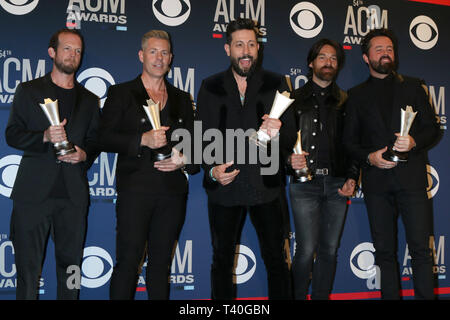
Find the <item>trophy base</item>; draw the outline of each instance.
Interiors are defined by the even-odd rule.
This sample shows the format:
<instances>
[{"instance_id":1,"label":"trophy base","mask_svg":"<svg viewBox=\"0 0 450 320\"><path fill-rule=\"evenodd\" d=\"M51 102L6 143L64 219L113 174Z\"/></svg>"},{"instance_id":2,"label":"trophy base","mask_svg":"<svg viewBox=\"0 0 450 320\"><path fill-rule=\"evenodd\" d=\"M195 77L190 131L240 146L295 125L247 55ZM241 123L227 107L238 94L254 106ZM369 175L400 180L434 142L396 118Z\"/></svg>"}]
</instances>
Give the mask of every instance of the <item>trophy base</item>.
<instances>
[{"instance_id":1,"label":"trophy base","mask_svg":"<svg viewBox=\"0 0 450 320\"><path fill-rule=\"evenodd\" d=\"M408 152L400 152L390 149L383 155L383 157L384 159L395 162L407 162L408 160Z\"/></svg>"},{"instance_id":2,"label":"trophy base","mask_svg":"<svg viewBox=\"0 0 450 320\"><path fill-rule=\"evenodd\" d=\"M308 168L306 168L299 170L295 170L295 174L292 177L291 182L294 183L303 183L309 181L310 181L313 179L313 175L312 174Z\"/></svg>"},{"instance_id":3,"label":"trophy base","mask_svg":"<svg viewBox=\"0 0 450 320\"><path fill-rule=\"evenodd\" d=\"M56 156L62 156L77 152L73 144L72 143L67 141L64 141L59 143L54 144L54 148Z\"/></svg>"},{"instance_id":4,"label":"trophy base","mask_svg":"<svg viewBox=\"0 0 450 320\"><path fill-rule=\"evenodd\" d=\"M170 158L172 155L172 149L167 146L160 147L162 148L152 150L151 156L151 160L154 162L161 161Z\"/></svg>"}]
</instances>

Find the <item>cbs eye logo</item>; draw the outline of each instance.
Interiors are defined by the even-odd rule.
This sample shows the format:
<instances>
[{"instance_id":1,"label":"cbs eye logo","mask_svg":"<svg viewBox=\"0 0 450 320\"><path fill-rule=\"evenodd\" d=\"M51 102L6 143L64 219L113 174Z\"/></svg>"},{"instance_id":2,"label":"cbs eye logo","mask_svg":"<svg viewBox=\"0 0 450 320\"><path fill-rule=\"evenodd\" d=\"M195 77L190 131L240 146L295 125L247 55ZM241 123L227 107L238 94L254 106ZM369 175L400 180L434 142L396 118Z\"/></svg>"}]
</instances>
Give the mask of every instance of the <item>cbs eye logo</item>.
<instances>
[{"instance_id":1,"label":"cbs eye logo","mask_svg":"<svg viewBox=\"0 0 450 320\"><path fill-rule=\"evenodd\" d=\"M190 0L153 0L152 4L152 8L155 15L158 20L162 23L169 26L177 26L183 24L188 18L190 14L191 9Z\"/></svg>"},{"instance_id":2,"label":"cbs eye logo","mask_svg":"<svg viewBox=\"0 0 450 320\"><path fill-rule=\"evenodd\" d=\"M438 40L439 32L436 23L430 18L426 16L421 15L414 18L410 24L409 29L410 38L415 45L419 48L424 50L428 50L434 47Z\"/></svg>"},{"instance_id":3,"label":"cbs eye logo","mask_svg":"<svg viewBox=\"0 0 450 320\"><path fill-rule=\"evenodd\" d=\"M106 80L110 85L114 85L115 81L111 74L105 70L100 68L89 68L80 73L76 80L81 84L85 80L84 87L98 96L100 99L101 104L101 108L102 108L106 99L106 95L108 86Z\"/></svg>"},{"instance_id":4,"label":"cbs eye logo","mask_svg":"<svg viewBox=\"0 0 450 320\"><path fill-rule=\"evenodd\" d=\"M428 179L427 193L428 199L430 199L434 197L438 191L440 182L438 173L437 172L432 166L428 165L427 166L427 181Z\"/></svg>"},{"instance_id":5,"label":"cbs eye logo","mask_svg":"<svg viewBox=\"0 0 450 320\"><path fill-rule=\"evenodd\" d=\"M374 277L376 274L375 258L374 255L375 250L373 244L369 242L364 242L355 247L351 254L350 259L350 266L352 271L358 278L363 279L368 279Z\"/></svg>"},{"instance_id":6,"label":"cbs eye logo","mask_svg":"<svg viewBox=\"0 0 450 320\"><path fill-rule=\"evenodd\" d=\"M24 15L29 13L35 9L38 4L39 0L0 0L0 6L9 13L16 15Z\"/></svg>"},{"instance_id":7,"label":"cbs eye logo","mask_svg":"<svg viewBox=\"0 0 450 320\"><path fill-rule=\"evenodd\" d=\"M237 265L234 272L234 284L241 284L247 282L253 275L256 269L256 258L254 254L251 249L243 245L238 245L236 251L237 261Z\"/></svg>"},{"instance_id":8,"label":"cbs eye logo","mask_svg":"<svg viewBox=\"0 0 450 320\"><path fill-rule=\"evenodd\" d=\"M289 19L292 29L300 36L304 38L312 38L318 35L321 31L323 27L323 16L321 10L317 6L312 3L308 2L300 2L294 6L291 10Z\"/></svg>"},{"instance_id":9,"label":"cbs eye logo","mask_svg":"<svg viewBox=\"0 0 450 320\"><path fill-rule=\"evenodd\" d=\"M93 246L84 249L83 254L83 260L81 268L82 274L81 281L81 285L88 288L97 288L102 286L108 282L112 274L113 270L113 262L111 257L107 251L102 248Z\"/></svg>"},{"instance_id":10,"label":"cbs eye logo","mask_svg":"<svg viewBox=\"0 0 450 320\"><path fill-rule=\"evenodd\" d=\"M0 185L0 194L6 197L10 197L12 190L16 177L20 162L22 157L18 155L9 155L0 159L1 184Z\"/></svg>"}]
</instances>

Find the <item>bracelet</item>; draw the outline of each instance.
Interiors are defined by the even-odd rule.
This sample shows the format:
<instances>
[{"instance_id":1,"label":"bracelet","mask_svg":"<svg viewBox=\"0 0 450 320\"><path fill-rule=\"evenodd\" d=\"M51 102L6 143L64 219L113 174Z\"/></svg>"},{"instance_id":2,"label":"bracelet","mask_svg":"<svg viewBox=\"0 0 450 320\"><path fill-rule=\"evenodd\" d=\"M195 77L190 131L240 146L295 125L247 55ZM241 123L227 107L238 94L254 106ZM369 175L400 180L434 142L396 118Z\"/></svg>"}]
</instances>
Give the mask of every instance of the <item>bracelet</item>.
<instances>
[{"instance_id":1,"label":"bracelet","mask_svg":"<svg viewBox=\"0 0 450 320\"><path fill-rule=\"evenodd\" d=\"M372 166L372 165L369 159L370 153L369 154L366 159L367 164L370 166Z\"/></svg>"},{"instance_id":2,"label":"bracelet","mask_svg":"<svg viewBox=\"0 0 450 320\"><path fill-rule=\"evenodd\" d=\"M209 175L211 179L215 182L217 181L213 176L213 171L214 167L212 167L209 172Z\"/></svg>"}]
</instances>

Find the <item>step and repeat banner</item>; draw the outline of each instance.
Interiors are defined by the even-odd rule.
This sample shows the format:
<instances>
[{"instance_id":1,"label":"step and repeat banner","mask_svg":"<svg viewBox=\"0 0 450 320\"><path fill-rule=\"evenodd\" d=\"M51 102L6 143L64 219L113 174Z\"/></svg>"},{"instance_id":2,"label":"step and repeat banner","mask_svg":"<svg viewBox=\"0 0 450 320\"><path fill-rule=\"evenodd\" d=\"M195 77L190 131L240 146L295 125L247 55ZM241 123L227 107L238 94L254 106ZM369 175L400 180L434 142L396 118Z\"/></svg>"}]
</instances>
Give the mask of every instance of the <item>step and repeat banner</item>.
<instances>
[{"instance_id":1,"label":"step and repeat banner","mask_svg":"<svg viewBox=\"0 0 450 320\"><path fill-rule=\"evenodd\" d=\"M314 0L308 1L285 0L0 0L0 130L2 134L0 140L0 299L15 299L16 269L14 262L14 249L8 236L12 202L9 198L22 153L8 146L3 137L15 91L19 83L42 76L51 70L52 63L47 53L48 39L58 29L65 27L80 29L85 38L85 54L76 78L80 83L100 97L103 106L108 86L135 78L141 72L142 66L138 59L141 36L150 29L164 29L172 35L174 58L167 80L191 95L195 103L201 80L228 67L229 59L224 52L225 32L228 22L238 17L251 18L259 22L259 40L262 45L263 66L267 69L289 76L294 89L306 84L308 69L306 61L307 52L313 43L323 37L334 39L343 45L346 55L346 63L338 78L338 85L347 90L368 78L368 69L362 60L360 42L370 29L380 27L392 28L399 38L399 72L424 79L444 133L442 141L430 152L428 195L434 206L434 238L430 242L434 249L436 291L442 299L450 295L450 278L447 274L448 259L446 252L450 238L450 193L449 176L450 142L447 135L446 92L449 85L450 56L450 1L362 0ZM116 154L101 153L89 171L91 206L82 268L81 299L108 299L109 283L115 259L115 182ZM171 299L209 299L211 252L206 195L201 185L203 172L191 177L186 221L176 249L171 270ZM374 260L374 252L362 193L358 193L351 201L339 254L332 299L379 299L380 282ZM237 251L236 278L239 298L267 298L266 272L260 254L256 234L248 218ZM53 243L50 239L40 282L40 299L56 299L56 285ZM411 259L400 220L398 254L404 297L412 296L412 280ZM136 290L136 299L146 299L144 261ZM289 232L290 256L295 254L295 232Z\"/></svg>"}]
</instances>

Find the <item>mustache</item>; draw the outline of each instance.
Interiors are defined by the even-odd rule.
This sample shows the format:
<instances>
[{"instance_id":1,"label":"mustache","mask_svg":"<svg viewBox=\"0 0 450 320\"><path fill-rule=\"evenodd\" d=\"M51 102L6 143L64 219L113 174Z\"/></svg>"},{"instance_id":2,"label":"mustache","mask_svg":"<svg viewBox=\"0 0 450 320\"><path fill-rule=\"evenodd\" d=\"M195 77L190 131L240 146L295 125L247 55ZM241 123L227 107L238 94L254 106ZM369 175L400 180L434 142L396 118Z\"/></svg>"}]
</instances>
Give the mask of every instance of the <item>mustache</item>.
<instances>
[{"instance_id":1,"label":"mustache","mask_svg":"<svg viewBox=\"0 0 450 320\"><path fill-rule=\"evenodd\" d=\"M239 61L243 59L250 59L252 61L254 60L253 56L252 56L248 54L243 56L238 58L238 62Z\"/></svg>"},{"instance_id":2,"label":"mustache","mask_svg":"<svg viewBox=\"0 0 450 320\"><path fill-rule=\"evenodd\" d=\"M387 59L392 63L393 62L390 56L386 55L385 55L381 57L380 56L379 62L381 62L381 60L386 59Z\"/></svg>"}]
</instances>

